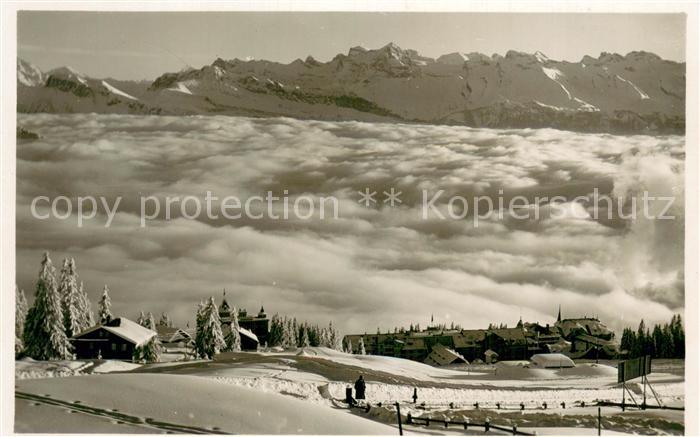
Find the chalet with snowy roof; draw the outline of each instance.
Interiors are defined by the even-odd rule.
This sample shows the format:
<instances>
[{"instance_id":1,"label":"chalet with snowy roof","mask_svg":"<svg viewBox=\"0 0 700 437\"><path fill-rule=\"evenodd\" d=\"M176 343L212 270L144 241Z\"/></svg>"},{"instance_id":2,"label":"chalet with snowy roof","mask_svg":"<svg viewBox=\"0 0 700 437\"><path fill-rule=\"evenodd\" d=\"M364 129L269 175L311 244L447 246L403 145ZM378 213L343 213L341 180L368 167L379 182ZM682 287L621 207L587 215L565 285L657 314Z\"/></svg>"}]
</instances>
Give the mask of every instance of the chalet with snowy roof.
<instances>
[{"instance_id":1,"label":"chalet with snowy roof","mask_svg":"<svg viewBox=\"0 0 700 437\"><path fill-rule=\"evenodd\" d=\"M71 342L74 346L76 357L80 359L95 359L100 357L104 359L131 360L136 347L143 345L153 338L157 333L138 324L124 317L116 318L105 324L99 324L90 328L71 338Z\"/></svg>"},{"instance_id":2,"label":"chalet with snowy roof","mask_svg":"<svg viewBox=\"0 0 700 437\"><path fill-rule=\"evenodd\" d=\"M194 330L179 328L160 324L156 326L157 337L165 349L176 348L193 347L195 334Z\"/></svg>"}]
</instances>

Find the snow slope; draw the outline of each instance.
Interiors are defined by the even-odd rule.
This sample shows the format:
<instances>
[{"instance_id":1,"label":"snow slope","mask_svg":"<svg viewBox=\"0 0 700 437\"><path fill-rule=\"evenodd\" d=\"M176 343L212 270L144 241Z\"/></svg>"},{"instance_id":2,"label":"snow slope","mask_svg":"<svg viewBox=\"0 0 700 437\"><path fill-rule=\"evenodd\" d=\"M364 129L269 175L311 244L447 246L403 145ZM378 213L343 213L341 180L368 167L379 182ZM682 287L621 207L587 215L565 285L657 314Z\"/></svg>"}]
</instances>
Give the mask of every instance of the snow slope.
<instances>
[{"instance_id":1,"label":"snow slope","mask_svg":"<svg viewBox=\"0 0 700 437\"><path fill-rule=\"evenodd\" d=\"M129 99L134 100L138 100L137 98L130 95L120 90L106 82L106 81L102 80L101 82L104 87L108 89L111 93L116 94Z\"/></svg>"},{"instance_id":2,"label":"snow slope","mask_svg":"<svg viewBox=\"0 0 700 437\"><path fill-rule=\"evenodd\" d=\"M345 410L340 411L330 408L321 408L291 397L222 384L212 379L183 375L147 374L111 374L37 380L25 380L17 382L17 391L73 402L108 411L116 409L121 413L140 418L145 422L150 418L185 425L238 434L395 434L395 430L388 426L352 415ZM39 427L24 420L17 426L30 432L37 432ZM30 417L21 410L26 407L19 403L20 410L16 416L20 419ZM70 432L83 432L92 430L80 428L81 423L76 423L76 428Z\"/></svg>"}]
</instances>

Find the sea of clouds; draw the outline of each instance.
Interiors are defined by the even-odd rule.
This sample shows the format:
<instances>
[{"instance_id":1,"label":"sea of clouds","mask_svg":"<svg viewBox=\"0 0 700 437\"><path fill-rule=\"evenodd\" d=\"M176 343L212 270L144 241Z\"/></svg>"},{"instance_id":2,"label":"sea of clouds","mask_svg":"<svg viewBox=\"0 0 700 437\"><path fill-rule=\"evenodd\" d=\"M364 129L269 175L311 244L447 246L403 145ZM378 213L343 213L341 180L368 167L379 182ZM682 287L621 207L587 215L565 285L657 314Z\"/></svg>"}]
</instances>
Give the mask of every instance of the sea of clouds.
<instances>
[{"instance_id":1,"label":"sea of clouds","mask_svg":"<svg viewBox=\"0 0 700 437\"><path fill-rule=\"evenodd\" d=\"M197 302L210 294L219 297L225 287L229 302L255 312L264 303L266 310L326 324L330 319L346 333L382 330L418 322L425 327L433 313L436 321L477 328L493 323L515 324L521 314L524 320L553 323L559 304L565 317L596 316L618 331L624 326L665 321L684 308L684 137L674 136L620 136L576 133L546 129L491 130L449 126L384 124L219 117L154 117L111 115L21 115L17 123L41 136L37 141L21 141L17 146L17 284L32 295L43 250L49 250L57 266L64 256L73 256L91 298L96 301L104 283L110 285L115 313L134 318L140 311L167 312L181 325L193 320ZM433 214L423 219L423 192L445 191L437 207L443 209L450 196L474 197L563 196L570 199L598 190L626 201L646 193L676 198L668 213L674 220L590 218L591 202L564 202L570 214L552 214L552 204L538 204L539 217L519 221L510 214L480 221L443 219ZM140 227L140 198L213 194L243 198L286 191L294 196L334 196L339 201L339 218L232 220L202 217L190 221L176 214L169 220L155 219ZM29 207L37 196L76 198L89 195L122 200L109 228L103 210L78 228L75 213L66 220L34 218ZM378 203L367 208L357 200L366 187L377 192ZM392 208L382 202L383 191L400 190L402 203Z\"/></svg>"}]
</instances>

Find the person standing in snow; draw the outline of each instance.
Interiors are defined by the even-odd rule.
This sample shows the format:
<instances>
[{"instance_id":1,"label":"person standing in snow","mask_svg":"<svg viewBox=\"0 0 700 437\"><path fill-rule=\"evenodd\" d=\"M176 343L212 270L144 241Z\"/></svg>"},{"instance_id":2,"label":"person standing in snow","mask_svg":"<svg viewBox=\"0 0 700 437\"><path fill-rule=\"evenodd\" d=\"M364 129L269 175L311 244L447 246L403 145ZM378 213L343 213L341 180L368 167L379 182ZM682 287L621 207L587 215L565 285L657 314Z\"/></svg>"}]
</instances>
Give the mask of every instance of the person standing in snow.
<instances>
[{"instance_id":1,"label":"person standing in snow","mask_svg":"<svg viewBox=\"0 0 700 437\"><path fill-rule=\"evenodd\" d=\"M355 383L354 385L356 393L356 399L359 400L364 400L365 398L365 382L362 375L360 375L358 379Z\"/></svg>"}]
</instances>

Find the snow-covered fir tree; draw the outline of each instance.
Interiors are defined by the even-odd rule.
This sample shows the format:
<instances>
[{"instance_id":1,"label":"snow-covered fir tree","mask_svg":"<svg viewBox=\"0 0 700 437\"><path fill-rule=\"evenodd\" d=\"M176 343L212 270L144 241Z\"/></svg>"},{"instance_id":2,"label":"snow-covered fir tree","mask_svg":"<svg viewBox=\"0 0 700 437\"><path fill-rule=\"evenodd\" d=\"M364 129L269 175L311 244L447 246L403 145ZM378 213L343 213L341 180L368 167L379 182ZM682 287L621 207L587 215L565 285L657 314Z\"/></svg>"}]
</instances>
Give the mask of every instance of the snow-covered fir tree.
<instances>
[{"instance_id":1,"label":"snow-covered fir tree","mask_svg":"<svg viewBox=\"0 0 700 437\"><path fill-rule=\"evenodd\" d=\"M168 313L167 312L163 312L160 319L158 323L159 326L172 327L173 323Z\"/></svg>"},{"instance_id":2,"label":"snow-covered fir tree","mask_svg":"<svg viewBox=\"0 0 700 437\"><path fill-rule=\"evenodd\" d=\"M306 326L303 326L302 328L301 347L310 347L310 342L308 334L308 330Z\"/></svg>"},{"instance_id":3,"label":"snow-covered fir tree","mask_svg":"<svg viewBox=\"0 0 700 437\"><path fill-rule=\"evenodd\" d=\"M318 326L316 325L311 325L308 330L309 340L310 340L310 344L313 348L319 346L319 342L320 338Z\"/></svg>"},{"instance_id":4,"label":"snow-covered fir tree","mask_svg":"<svg viewBox=\"0 0 700 437\"><path fill-rule=\"evenodd\" d=\"M199 351L203 350L203 341L204 337L203 333L205 309L205 305L204 301L200 301L197 307L196 315L195 346L195 352L199 355Z\"/></svg>"},{"instance_id":5,"label":"snow-covered fir tree","mask_svg":"<svg viewBox=\"0 0 700 437\"><path fill-rule=\"evenodd\" d=\"M24 291L17 286L16 287L16 297L15 320L15 352L16 356L20 355L23 351L24 347L22 338L24 330L25 322L28 310L28 305Z\"/></svg>"},{"instance_id":6,"label":"snow-covered fir tree","mask_svg":"<svg viewBox=\"0 0 700 437\"><path fill-rule=\"evenodd\" d=\"M146 363L160 362L160 355L162 350L162 346L156 334L150 340L139 346L134 349L133 356L133 361L137 362Z\"/></svg>"},{"instance_id":7,"label":"snow-covered fir tree","mask_svg":"<svg viewBox=\"0 0 700 437\"><path fill-rule=\"evenodd\" d=\"M63 320L66 334L69 338L79 333L84 329L83 324L84 317L81 313L81 298L79 291L75 262L73 258L64 258L63 265L61 271L59 287L59 293L62 299Z\"/></svg>"},{"instance_id":8,"label":"snow-covered fir tree","mask_svg":"<svg viewBox=\"0 0 700 437\"><path fill-rule=\"evenodd\" d=\"M283 328L282 321L279 315L276 314L272 316L270 326L270 331L268 337L268 347L273 347L280 346L283 340Z\"/></svg>"},{"instance_id":9,"label":"snow-covered fir tree","mask_svg":"<svg viewBox=\"0 0 700 437\"><path fill-rule=\"evenodd\" d=\"M364 342L362 337L361 336L358 342L358 354L361 355L366 355L366 352Z\"/></svg>"},{"instance_id":10,"label":"snow-covered fir tree","mask_svg":"<svg viewBox=\"0 0 700 437\"><path fill-rule=\"evenodd\" d=\"M240 328L238 320L238 311L235 306L231 308L231 320L230 329L226 336L225 340L226 346L225 350L228 351L238 352L241 351L241 339L239 329Z\"/></svg>"},{"instance_id":11,"label":"snow-covered fir tree","mask_svg":"<svg viewBox=\"0 0 700 437\"><path fill-rule=\"evenodd\" d=\"M146 316L144 321L144 325L143 326L151 330L156 330L156 324L155 319L152 313L149 311Z\"/></svg>"},{"instance_id":12,"label":"snow-covered fir tree","mask_svg":"<svg viewBox=\"0 0 700 437\"><path fill-rule=\"evenodd\" d=\"M110 322L113 318L111 311L111 300L109 294L109 288L105 283L103 290L101 298L98 304L98 315L99 323L104 325Z\"/></svg>"},{"instance_id":13,"label":"snow-covered fir tree","mask_svg":"<svg viewBox=\"0 0 700 437\"><path fill-rule=\"evenodd\" d=\"M23 339L26 353L29 357L39 360L60 359L71 359L71 345L65 333L61 298L58 292L55 276L55 271L48 253L45 251L37 283L34 304L27 314L23 335Z\"/></svg>"},{"instance_id":14,"label":"snow-covered fir tree","mask_svg":"<svg viewBox=\"0 0 700 437\"><path fill-rule=\"evenodd\" d=\"M218 308L212 296L201 308L201 310L197 317L198 325L196 343L196 350L198 355L203 358L212 358L227 346L226 345L222 332L220 319L218 313Z\"/></svg>"},{"instance_id":15,"label":"snow-covered fir tree","mask_svg":"<svg viewBox=\"0 0 700 437\"><path fill-rule=\"evenodd\" d=\"M294 346L298 346L300 343L299 332L300 334L299 325L295 316L292 320L291 325L291 342Z\"/></svg>"},{"instance_id":16,"label":"snow-covered fir tree","mask_svg":"<svg viewBox=\"0 0 700 437\"><path fill-rule=\"evenodd\" d=\"M80 310L79 312L81 316L80 323L82 330L84 330L94 325L94 316L92 310L92 306L86 291L84 289L83 283L81 280L79 287L79 304Z\"/></svg>"},{"instance_id":17,"label":"snow-covered fir tree","mask_svg":"<svg viewBox=\"0 0 700 437\"><path fill-rule=\"evenodd\" d=\"M340 351L342 350L342 339L337 331L333 325L331 320L331 322L329 322L328 331L329 332L328 336L329 348Z\"/></svg>"},{"instance_id":18,"label":"snow-covered fir tree","mask_svg":"<svg viewBox=\"0 0 700 437\"><path fill-rule=\"evenodd\" d=\"M291 326L291 321L286 316L282 320L282 328L283 330L281 346L286 349L296 346L293 341L293 335L291 332L292 327Z\"/></svg>"},{"instance_id":19,"label":"snow-covered fir tree","mask_svg":"<svg viewBox=\"0 0 700 437\"><path fill-rule=\"evenodd\" d=\"M326 328L322 328L321 327L320 332L319 346L324 347L330 347L330 343L329 334L328 330Z\"/></svg>"},{"instance_id":20,"label":"snow-covered fir tree","mask_svg":"<svg viewBox=\"0 0 700 437\"><path fill-rule=\"evenodd\" d=\"M145 311L140 311L139 315L137 319L137 323L142 326L145 327L146 327L146 316L144 312Z\"/></svg>"},{"instance_id":21,"label":"snow-covered fir tree","mask_svg":"<svg viewBox=\"0 0 700 437\"><path fill-rule=\"evenodd\" d=\"M350 339L349 338L344 340L344 346L343 351L346 353L351 354L353 353L352 348L352 343Z\"/></svg>"}]
</instances>

